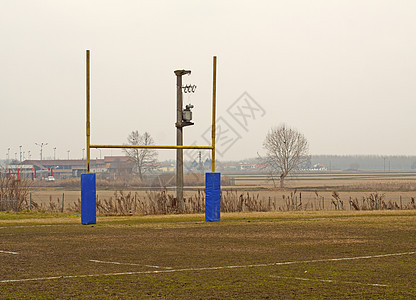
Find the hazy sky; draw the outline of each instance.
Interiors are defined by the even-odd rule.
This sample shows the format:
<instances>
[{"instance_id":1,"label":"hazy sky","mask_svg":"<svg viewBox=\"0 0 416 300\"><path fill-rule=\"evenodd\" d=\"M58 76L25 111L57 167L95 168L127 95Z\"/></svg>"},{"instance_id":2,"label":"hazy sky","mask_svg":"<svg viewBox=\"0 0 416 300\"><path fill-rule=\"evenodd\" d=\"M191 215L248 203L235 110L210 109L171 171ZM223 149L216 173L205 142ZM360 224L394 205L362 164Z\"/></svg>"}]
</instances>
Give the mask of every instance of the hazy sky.
<instances>
[{"instance_id":1,"label":"hazy sky","mask_svg":"<svg viewBox=\"0 0 416 300\"><path fill-rule=\"evenodd\" d=\"M12 159L21 146L26 155L30 150L33 159L39 159L39 148L35 143L48 143L43 152L44 158L52 157L55 146L57 158L67 158L69 149L71 158L81 158L85 142L85 49L91 49L92 115L91 142L97 144L123 144L131 130L148 131L157 144L176 144L176 94L174 69L191 69L193 74L184 78L184 83L197 85L196 93L183 99L194 104L193 116L195 125L184 129L185 144L209 145L205 138L211 122L212 76L212 55L218 55L217 111L223 135L218 143L218 159L229 160L256 156L269 129L282 123L296 128L309 139L311 154L416 154L415 128L416 124L416 1L351 0L235 1L102 1L40 1L0 0L0 98L2 110L0 121L0 159L5 159L9 148ZM160 150L159 159L175 158L175 150ZM120 153L116 150L102 150L102 156ZM99 151L92 149L92 158L99 157Z\"/></svg>"}]
</instances>

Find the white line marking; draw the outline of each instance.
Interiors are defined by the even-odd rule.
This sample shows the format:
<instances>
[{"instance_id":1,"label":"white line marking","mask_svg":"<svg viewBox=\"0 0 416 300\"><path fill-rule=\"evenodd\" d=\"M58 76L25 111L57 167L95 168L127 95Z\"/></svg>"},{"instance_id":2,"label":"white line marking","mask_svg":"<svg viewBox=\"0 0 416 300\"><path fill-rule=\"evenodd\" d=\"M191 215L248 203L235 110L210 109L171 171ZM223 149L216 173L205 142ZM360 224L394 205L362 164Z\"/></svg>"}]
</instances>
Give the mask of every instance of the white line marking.
<instances>
[{"instance_id":1,"label":"white line marking","mask_svg":"<svg viewBox=\"0 0 416 300\"><path fill-rule=\"evenodd\" d=\"M290 279L306 281L314 281L321 282L334 283L338 283L353 284L369 286L384 287L388 287L388 285L384 284L383 284L363 283L359 282L341 281L324 279L318 279L295 277L289 277L274 275L270 275L270 277L272 277L282 279Z\"/></svg>"},{"instance_id":2,"label":"white line marking","mask_svg":"<svg viewBox=\"0 0 416 300\"><path fill-rule=\"evenodd\" d=\"M23 228L27 228L42 227L46 227L59 226L63 226L65 225L57 224L45 224L43 225L22 225L12 226L14 225L8 226L4 226L0 227L0 229L6 229ZM70 225L69 223L68 225Z\"/></svg>"},{"instance_id":3,"label":"white line marking","mask_svg":"<svg viewBox=\"0 0 416 300\"><path fill-rule=\"evenodd\" d=\"M115 262L109 261L93 260L89 260L89 261L97 263L112 264L121 265L138 266L142 266L154 268L169 269L173 269L170 267L165 267L153 265L144 265L131 263L127 263Z\"/></svg>"},{"instance_id":4,"label":"white line marking","mask_svg":"<svg viewBox=\"0 0 416 300\"><path fill-rule=\"evenodd\" d=\"M325 259L321 259L304 261L300 261L284 262L280 263L268 264L269 265L283 265L287 264L306 263L322 262L335 261L339 261L354 260L365 259L378 258L396 256L411 255L416 253L416 251L412 251L414 252L395 253L389 254L375 255L369 256L349 257L339 258Z\"/></svg>"},{"instance_id":5,"label":"white line marking","mask_svg":"<svg viewBox=\"0 0 416 300\"><path fill-rule=\"evenodd\" d=\"M27 282L25 281L38 281L59 279L76 278L96 277L103 276L111 276L132 275L147 274L170 273L177 272L196 271L213 270L228 269L243 268L260 267L264 267L282 265L298 264L307 263L322 262L339 261L354 260L387 257L398 256L411 255L416 253L416 252L404 252L402 253L395 253L378 255L353 257L322 259L302 261L294 261L260 264L243 265L210 267L190 268L175 269L163 270L141 271L133 272L125 272L113 273L95 274L73 275L54 276L50 277L30 278L22 279L0 280L0 283Z\"/></svg>"},{"instance_id":6,"label":"white line marking","mask_svg":"<svg viewBox=\"0 0 416 300\"><path fill-rule=\"evenodd\" d=\"M0 253L11 254L15 255L20 254L18 252L14 252L10 251L0 250Z\"/></svg>"}]
</instances>

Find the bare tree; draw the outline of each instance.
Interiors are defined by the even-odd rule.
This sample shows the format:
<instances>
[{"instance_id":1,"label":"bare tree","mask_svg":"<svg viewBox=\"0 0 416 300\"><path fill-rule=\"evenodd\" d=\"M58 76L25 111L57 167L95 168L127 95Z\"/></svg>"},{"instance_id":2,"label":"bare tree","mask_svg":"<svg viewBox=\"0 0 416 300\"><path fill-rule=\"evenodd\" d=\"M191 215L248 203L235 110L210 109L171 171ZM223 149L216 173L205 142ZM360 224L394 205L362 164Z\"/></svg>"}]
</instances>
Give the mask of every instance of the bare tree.
<instances>
[{"instance_id":1,"label":"bare tree","mask_svg":"<svg viewBox=\"0 0 416 300\"><path fill-rule=\"evenodd\" d=\"M308 143L304 135L294 129L290 128L283 124L270 130L267 135L263 145L267 152L266 156L264 160L270 169L272 176L276 174L280 176L280 187L283 188L285 179L291 171L299 169L307 163L309 159L308 150Z\"/></svg>"},{"instance_id":2,"label":"bare tree","mask_svg":"<svg viewBox=\"0 0 416 300\"><path fill-rule=\"evenodd\" d=\"M155 164L157 163L157 153L155 150L144 148L125 148L124 151L135 163L136 170L135 170L141 180L143 179L143 175L147 172L150 172L156 168ZM147 132L140 134L137 130L130 133L127 139L128 145L154 145L153 137Z\"/></svg>"}]
</instances>

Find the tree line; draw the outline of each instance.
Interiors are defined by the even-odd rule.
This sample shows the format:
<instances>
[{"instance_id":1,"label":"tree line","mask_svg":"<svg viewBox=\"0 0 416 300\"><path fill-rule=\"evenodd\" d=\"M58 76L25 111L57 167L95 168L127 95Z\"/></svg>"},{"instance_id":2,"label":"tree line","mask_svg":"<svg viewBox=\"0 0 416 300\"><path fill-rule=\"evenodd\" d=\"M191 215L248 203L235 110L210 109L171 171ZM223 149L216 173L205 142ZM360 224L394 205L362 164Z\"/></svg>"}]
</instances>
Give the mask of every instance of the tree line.
<instances>
[{"instance_id":1,"label":"tree line","mask_svg":"<svg viewBox=\"0 0 416 300\"><path fill-rule=\"evenodd\" d=\"M382 156L384 155L311 155L311 166L318 164L324 165L328 171L347 170L357 171L362 170L391 171L398 170L416 170L416 156L394 155Z\"/></svg>"}]
</instances>

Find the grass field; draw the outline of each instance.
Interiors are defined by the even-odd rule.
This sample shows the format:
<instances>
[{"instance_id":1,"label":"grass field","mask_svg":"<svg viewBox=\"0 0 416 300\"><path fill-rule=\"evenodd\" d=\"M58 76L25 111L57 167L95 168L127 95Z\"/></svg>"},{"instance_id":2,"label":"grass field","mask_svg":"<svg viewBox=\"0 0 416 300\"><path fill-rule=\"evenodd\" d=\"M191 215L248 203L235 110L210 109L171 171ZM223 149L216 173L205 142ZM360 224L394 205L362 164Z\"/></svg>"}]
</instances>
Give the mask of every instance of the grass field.
<instances>
[{"instance_id":1,"label":"grass field","mask_svg":"<svg viewBox=\"0 0 416 300\"><path fill-rule=\"evenodd\" d=\"M126 217L99 217L96 225L80 225L80 219L78 215L43 213L23 214L0 213L0 299L40 298L44 299L93 298L135 299L140 298L203 299L308 299L312 298L345 299L416 298L416 213L412 211L325 212L243 213L223 214L221 222L203 223L203 215L138 216Z\"/></svg>"},{"instance_id":2,"label":"grass field","mask_svg":"<svg viewBox=\"0 0 416 300\"><path fill-rule=\"evenodd\" d=\"M360 191L377 190L391 191L416 190L415 179L416 181L416 172L406 171L384 172L369 171L367 172L362 171L357 172L338 171L340 172L308 172L291 174L285 180L285 186L289 188L296 188L306 190L315 190L322 191L330 189L334 189L340 191ZM248 188L252 189L261 187L265 188L269 187L273 187L273 181L269 175L263 174L231 174L227 176L236 187ZM279 187L279 180L275 178L275 184Z\"/></svg>"}]
</instances>

